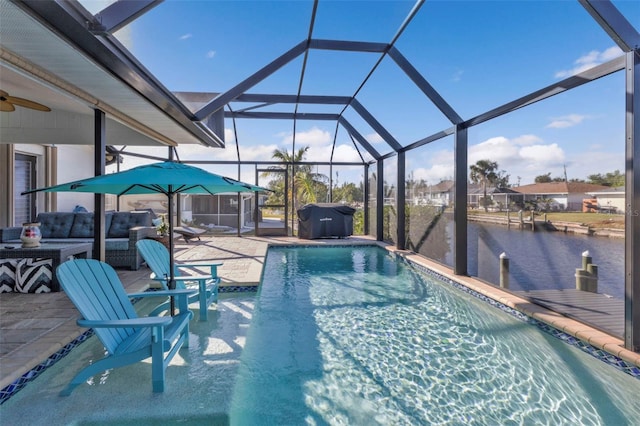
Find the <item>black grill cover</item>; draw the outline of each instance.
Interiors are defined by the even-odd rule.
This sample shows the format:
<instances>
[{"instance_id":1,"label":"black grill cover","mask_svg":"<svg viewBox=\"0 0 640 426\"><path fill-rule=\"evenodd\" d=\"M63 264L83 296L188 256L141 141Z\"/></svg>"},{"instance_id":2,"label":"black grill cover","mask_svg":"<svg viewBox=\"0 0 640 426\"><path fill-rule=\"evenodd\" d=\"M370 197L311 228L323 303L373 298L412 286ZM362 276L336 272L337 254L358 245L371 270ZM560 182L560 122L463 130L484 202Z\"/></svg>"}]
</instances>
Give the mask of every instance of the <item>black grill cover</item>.
<instances>
[{"instance_id":1,"label":"black grill cover","mask_svg":"<svg viewBox=\"0 0 640 426\"><path fill-rule=\"evenodd\" d=\"M317 203L313 204L308 204L297 210L298 218L298 234L299 238L306 239L327 238L336 237L340 238L352 235L353 231L353 216L355 209L346 205L327 203Z\"/></svg>"}]
</instances>

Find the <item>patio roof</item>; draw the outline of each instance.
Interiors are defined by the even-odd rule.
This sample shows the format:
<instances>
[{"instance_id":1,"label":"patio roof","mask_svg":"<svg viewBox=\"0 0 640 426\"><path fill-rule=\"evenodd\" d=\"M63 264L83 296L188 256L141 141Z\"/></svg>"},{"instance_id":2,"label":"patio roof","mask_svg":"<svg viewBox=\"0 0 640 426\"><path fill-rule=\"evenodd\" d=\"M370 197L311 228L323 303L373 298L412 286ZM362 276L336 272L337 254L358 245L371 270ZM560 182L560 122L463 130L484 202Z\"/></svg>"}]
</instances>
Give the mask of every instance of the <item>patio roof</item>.
<instances>
[{"instance_id":1,"label":"patio roof","mask_svg":"<svg viewBox=\"0 0 640 426\"><path fill-rule=\"evenodd\" d=\"M93 19L78 2L15 2L0 0L0 41L0 88L11 95L36 101L51 108L53 113L45 117L34 115L32 111L19 108L2 121L0 140L13 143L69 144L93 144L93 108L105 110L109 123L106 136L112 145L121 141L128 145L173 145L193 143L219 147L224 145L221 139L198 120L139 64L132 57L114 37L97 37L86 27L86 22ZM60 126L59 121L73 122L70 127Z\"/></svg>"}]
</instances>

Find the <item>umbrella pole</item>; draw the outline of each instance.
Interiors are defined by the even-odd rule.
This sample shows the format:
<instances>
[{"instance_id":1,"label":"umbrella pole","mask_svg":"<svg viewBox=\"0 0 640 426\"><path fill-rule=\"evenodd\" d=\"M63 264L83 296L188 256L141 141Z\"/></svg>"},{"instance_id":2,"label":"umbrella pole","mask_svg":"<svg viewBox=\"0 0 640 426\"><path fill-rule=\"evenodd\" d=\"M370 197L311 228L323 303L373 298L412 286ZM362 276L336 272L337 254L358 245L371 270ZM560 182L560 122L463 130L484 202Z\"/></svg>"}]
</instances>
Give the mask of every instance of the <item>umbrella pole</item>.
<instances>
[{"instance_id":1,"label":"umbrella pole","mask_svg":"<svg viewBox=\"0 0 640 426\"><path fill-rule=\"evenodd\" d=\"M173 228L173 224L172 220L173 216L173 196L172 187L173 186L169 185L168 200L168 212L169 234L170 273L169 281L168 286L170 290L176 289L175 282L175 270L174 249ZM170 310L171 316L175 316L175 301L173 295L170 299Z\"/></svg>"}]
</instances>

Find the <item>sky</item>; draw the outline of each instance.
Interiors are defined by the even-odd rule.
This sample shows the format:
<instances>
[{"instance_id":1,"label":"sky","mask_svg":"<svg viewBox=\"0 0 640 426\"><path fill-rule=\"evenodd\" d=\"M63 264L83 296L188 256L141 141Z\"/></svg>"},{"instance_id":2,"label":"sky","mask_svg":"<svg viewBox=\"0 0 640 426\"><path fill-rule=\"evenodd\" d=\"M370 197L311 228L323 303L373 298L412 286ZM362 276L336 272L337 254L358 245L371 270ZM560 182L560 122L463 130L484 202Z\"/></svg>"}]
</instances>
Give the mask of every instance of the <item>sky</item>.
<instances>
[{"instance_id":1,"label":"sky","mask_svg":"<svg viewBox=\"0 0 640 426\"><path fill-rule=\"evenodd\" d=\"M320 0L311 38L389 43L397 36L395 47L463 119L468 119L623 54L577 1L425 1L402 34L397 33L415 3L411 1ZM166 0L115 35L168 90L222 93L234 87L307 37L313 4L311 0L289 1L218 1ZM514 185L532 183L536 176L547 174L584 179L591 174L624 170L624 74L617 73L469 129L469 165L481 159L495 160ZM247 91L251 93L297 94L299 87L302 94L353 96L404 146L451 127L451 123L387 55L362 86L381 54L312 50L289 63ZM181 160L236 160L236 133L242 161L270 160L275 148L291 151L294 131L296 147L309 146L307 160L330 161L332 151L334 161L361 161L346 130L330 121L297 121L294 127L293 121L239 119L234 122L225 120L226 150L182 144L179 149ZM448 137L408 153L406 174L433 184L453 176L453 137ZM343 115L382 155L393 151L378 134L350 107ZM640 1L613 1L636 29L640 28ZM253 182L255 173L252 167L243 167L240 177L236 168L216 166L208 169ZM362 168L338 167L340 181L361 179ZM342 106L300 106L299 112L342 112ZM396 158L385 161L384 179L392 183L396 180ZM82 1L94 14L110 2ZM296 105L282 105L261 109L265 111L293 111ZM233 102L234 111L254 105ZM305 78L300 85L301 68L305 65ZM127 166L137 165L137 160L127 158ZM319 167L319 171L328 174L328 168ZM361 149L366 160L372 157Z\"/></svg>"}]
</instances>

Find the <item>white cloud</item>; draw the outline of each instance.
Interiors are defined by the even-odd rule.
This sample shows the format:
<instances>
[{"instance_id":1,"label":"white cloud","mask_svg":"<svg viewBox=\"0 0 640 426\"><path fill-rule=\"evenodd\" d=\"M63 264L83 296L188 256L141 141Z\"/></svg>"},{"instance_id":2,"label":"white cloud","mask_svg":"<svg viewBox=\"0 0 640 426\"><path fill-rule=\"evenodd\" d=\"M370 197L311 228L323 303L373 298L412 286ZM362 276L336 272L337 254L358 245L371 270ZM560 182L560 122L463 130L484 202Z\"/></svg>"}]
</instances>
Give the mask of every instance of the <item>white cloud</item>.
<instances>
[{"instance_id":1,"label":"white cloud","mask_svg":"<svg viewBox=\"0 0 640 426\"><path fill-rule=\"evenodd\" d=\"M334 160L342 162L361 162L362 160L360 156L356 150L353 145L349 145L341 144L342 145L337 145L334 151Z\"/></svg>"},{"instance_id":2,"label":"white cloud","mask_svg":"<svg viewBox=\"0 0 640 426\"><path fill-rule=\"evenodd\" d=\"M499 168L511 176L511 183L515 183L516 176L520 176L523 184L533 183L535 176L549 172L559 173L566 162L566 156L563 149L556 143L550 144L545 142L535 135L525 135L510 139L503 137L495 137L470 147L468 159L469 164L475 164L478 160L487 159L497 162Z\"/></svg>"},{"instance_id":3,"label":"white cloud","mask_svg":"<svg viewBox=\"0 0 640 426\"><path fill-rule=\"evenodd\" d=\"M478 160L488 159L492 161L496 161L500 167L507 163L510 159L518 157L518 147L513 141L503 137L494 137L476 145L470 146L468 157L469 164L475 164Z\"/></svg>"},{"instance_id":4,"label":"white cloud","mask_svg":"<svg viewBox=\"0 0 640 426\"><path fill-rule=\"evenodd\" d=\"M186 33L188 34L185 34L179 37L179 40L186 40L192 38L192 34L190 33Z\"/></svg>"},{"instance_id":5,"label":"white cloud","mask_svg":"<svg viewBox=\"0 0 640 426\"><path fill-rule=\"evenodd\" d=\"M361 162L362 160L353 146L344 144L338 144L333 151L333 162ZM325 145L311 146L307 154L306 159L310 161L328 162L331 158L332 144Z\"/></svg>"},{"instance_id":6,"label":"white cloud","mask_svg":"<svg viewBox=\"0 0 640 426\"><path fill-rule=\"evenodd\" d=\"M121 29L117 31L113 34L124 47L131 52L133 52L134 46L134 42L133 40L131 28L126 26Z\"/></svg>"},{"instance_id":7,"label":"white cloud","mask_svg":"<svg viewBox=\"0 0 640 426\"><path fill-rule=\"evenodd\" d=\"M522 146L527 146L532 145L538 143L542 143L542 139L539 137L535 135L527 134L528 135L523 135L513 138L512 140L515 145Z\"/></svg>"},{"instance_id":8,"label":"white cloud","mask_svg":"<svg viewBox=\"0 0 640 426\"><path fill-rule=\"evenodd\" d=\"M244 146L240 143L240 156L241 160L246 161L261 161L270 160L274 151L278 148L275 144L266 145L262 145Z\"/></svg>"},{"instance_id":9,"label":"white cloud","mask_svg":"<svg viewBox=\"0 0 640 426\"><path fill-rule=\"evenodd\" d=\"M565 116L553 118L551 122L545 128L565 128L572 127L580 123L588 117L583 115L575 114L571 114Z\"/></svg>"},{"instance_id":10,"label":"white cloud","mask_svg":"<svg viewBox=\"0 0 640 426\"><path fill-rule=\"evenodd\" d=\"M454 172L454 168L452 163L448 163L446 164L435 164L428 168L420 168L412 169L413 179L417 181L423 180L429 184L436 184L444 180L453 179Z\"/></svg>"},{"instance_id":11,"label":"white cloud","mask_svg":"<svg viewBox=\"0 0 640 426\"><path fill-rule=\"evenodd\" d=\"M623 54L622 50L617 46L612 46L604 51L601 55L601 59L606 62L606 61L611 60Z\"/></svg>"},{"instance_id":12,"label":"white cloud","mask_svg":"<svg viewBox=\"0 0 640 426\"><path fill-rule=\"evenodd\" d=\"M592 51L574 61L574 67L567 70L562 70L555 73L555 78L566 78L579 73L608 61L622 55L623 53L621 49L617 46L613 46L602 52L595 50Z\"/></svg>"},{"instance_id":13,"label":"white cloud","mask_svg":"<svg viewBox=\"0 0 640 426\"><path fill-rule=\"evenodd\" d=\"M214 50L211 50L207 52L206 55L207 58L210 59L214 57L216 53Z\"/></svg>"},{"instance_id":14,"label":"white cloud","mask_svg":"<svg viewBox=\"0 0 640 426\"><path fill-rule=\"evenodd\" d=\"M563 149L554 143L549 145L536 145L522 148L519 152L520 157L525 161L529 170L541 170L549 167L561 165L565 163L565 157Z\"/></svg>"},{"instance_id":15,"label":"white cloud","mask_svg":"<svg viewBox=\"0 0 640 426\"><path fill-rule=\"evenodd\" d=\"M377 133L373 133L366 135L365 138L369 143L373 145L385 143L384 139Z\"/></svg>"},{"instance_id":16,"label":"white cloud","mask_svg":"<svg viewBox=\"0 0 640 426\"><path fill-rule=\"evenodd\" d=\"M296 132L296 147L309 146L319 146L329 144L331 144L333 140L331 134L327 131L314 126L310 130ZM293 141L293 136L291 132L284 132L279 134L283 139L280 145L290 148Z\"/></svg>"},{"instance_id":17,"label":"white cloud","mask_svg":"<svg viewBox=\"0 0 640 426\"><path fill-rule=\"evenodd\" d=\"M228 147L228 144L233 143L235 143L235 134L233 130L234 129L226 128L224 129L225 143Z\"/></svg>"},{"instance_id":18,"label":"white cloud","mask_svg":"<svg viewBox=\"0 0 640 426\"><path fill-rule=\"evenodd\" d=\"M454 173L454 154L453 150L442 149L435 151L425 151L417 150L417 152L412 153L405 158L407 162L406 167L407 178L412 175L413 179L417 181L423 180L430 184L436 184L443 180L453 179Z\"/></svg>"},{"instance_id":19,"label":"white cloud","mask_svg":"<svg viewBox=\"0 0 640 426\"><path fill-rule=\"evenodd\" d=\"M571 159L567 163L567 173L569 179L575 178L579 178L583 179L592 174L604 174L617 170L624 171L624 157L617 153L607 149L605 145L600 147L591 146L588 150L579 152L572 155ZM593 160L597 157L597 161Z\"/></svg>"}]
</instances>

